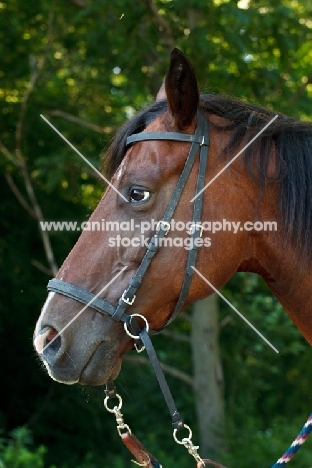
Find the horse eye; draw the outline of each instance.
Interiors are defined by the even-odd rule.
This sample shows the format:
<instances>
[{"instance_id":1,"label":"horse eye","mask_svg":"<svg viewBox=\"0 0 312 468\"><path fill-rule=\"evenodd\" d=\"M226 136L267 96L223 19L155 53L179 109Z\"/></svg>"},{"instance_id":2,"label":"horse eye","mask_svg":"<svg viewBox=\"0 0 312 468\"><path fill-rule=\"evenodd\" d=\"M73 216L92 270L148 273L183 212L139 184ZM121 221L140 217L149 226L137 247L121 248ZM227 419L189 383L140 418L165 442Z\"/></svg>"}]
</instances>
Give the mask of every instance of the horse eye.
<instances>
[{"instance_id":1,"label":"horse eye","mask_svg":"<svg viewBox=\"0 0 312 468\"><path fill-rule=\"evenodd\" d=\"M130 201L133 202L141 202L146 201L148 200L150 196L150 192L146 190L138 188L133 188L135 189L131 189L130 196Z\"/></svg>"}]
</instances>

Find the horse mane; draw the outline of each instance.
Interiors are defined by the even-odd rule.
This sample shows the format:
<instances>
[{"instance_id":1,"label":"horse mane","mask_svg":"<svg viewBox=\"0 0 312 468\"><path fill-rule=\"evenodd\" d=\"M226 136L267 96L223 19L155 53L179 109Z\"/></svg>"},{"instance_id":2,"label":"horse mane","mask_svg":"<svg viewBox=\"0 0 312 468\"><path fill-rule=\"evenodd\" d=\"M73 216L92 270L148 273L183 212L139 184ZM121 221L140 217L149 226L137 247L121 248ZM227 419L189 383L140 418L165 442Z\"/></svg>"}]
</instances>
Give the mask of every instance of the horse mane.
<instances>
[{"instance_id":1,"label":"horse mane","mask_svg":"<svg viewBox=\"0 0 312 468\"><path fill-rule=\"evenodd\" d=\"M117 132L110 145L103 153L101 164L101 170L107 179L111 179L117 169L121 163L126 153L126 138L131 135L142 132L148 125L152 121L159 115L167 110L167 105L166 101L157 101L141 111L123 125Z\"/></svg>"},{"instance_id":2,"label":"horse mane","mask_svg":"<svg viewBox=\"0 0 312 468\"><path fill-rule=\"evenodd\" d=\"M207 114L215 115L225 119L225 123L218 126L221 131L230 131L230 137L227 145L223 152L229 155L238 148L243 140L246 144L262 130L265 125L278 113L278 118L271 123L267 128L244 152L244 162L251 177L257 181L261 192L266 184L277 182L280 188L279 207L279 228L283 228L285 235L285 242L290 242L295 248L297 256L307 261L312 260L312 124L295 119L279 113L273 112L260 106L244 102L238 99L222 95L201 95L200 106ZM143 131L149 123L160 114L167 110L167 101L159 101L152 104L140 112L120 128L102 159L102 172L110 179L122 161L126 151L126 140L129 135ZM276 156L274 177L268 175L268 170L273 151Z\"/></svg>"}]
</instances>

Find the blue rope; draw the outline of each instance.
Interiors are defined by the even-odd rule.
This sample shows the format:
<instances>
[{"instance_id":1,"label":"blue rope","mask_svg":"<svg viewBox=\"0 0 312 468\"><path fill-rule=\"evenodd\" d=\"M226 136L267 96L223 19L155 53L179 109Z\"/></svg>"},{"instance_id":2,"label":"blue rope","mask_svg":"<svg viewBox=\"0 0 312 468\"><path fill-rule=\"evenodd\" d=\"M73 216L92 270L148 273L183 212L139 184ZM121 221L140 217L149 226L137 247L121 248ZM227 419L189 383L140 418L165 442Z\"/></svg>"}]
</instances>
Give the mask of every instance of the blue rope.
<instances>
[{"instance_id":1,"label":"blue rope","mask_svg":"<svg viewBox=\"0 0 312 468\"><path fill-rule=\"evenodd\" d=\"M291 445L278 461L270 468L281 468L285 466L294 456L299 449L301 447L308 437L312 430L312 413L311 413L307 421L298 435Z\"/></svg>"},{"instance_id":2,"label":"blue rope","mask_svg":"<svg viewBox=\"0 0 312 468\"><path fill-rule=\"evenodd\" d=\"M154 460L151 460L151 463L154 468L162 468L161 465L157 464L159 463Z\"/></svg>"}]
</instances>

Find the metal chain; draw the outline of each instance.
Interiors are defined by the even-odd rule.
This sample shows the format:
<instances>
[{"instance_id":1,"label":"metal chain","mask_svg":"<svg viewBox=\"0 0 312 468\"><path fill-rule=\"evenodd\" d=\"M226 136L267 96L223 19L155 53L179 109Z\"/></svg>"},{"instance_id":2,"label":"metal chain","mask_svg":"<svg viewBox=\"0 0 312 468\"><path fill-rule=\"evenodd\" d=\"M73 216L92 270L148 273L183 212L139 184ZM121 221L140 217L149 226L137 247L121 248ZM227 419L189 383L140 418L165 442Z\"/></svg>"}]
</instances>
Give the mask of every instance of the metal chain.
<instances>
[{"instance_id":1,"label":"metal chain","mask_svg":"<svg viewBox=\"0 0 312 468\"><path fill-rule=\"evenodd\" d=\"M104 400L104 406L108 412L115 414L117 425L117 430L120 437L122 436L122 432L121 431L125 430L130 434L131 434L131 430L129 426L125 424L123 419L123 415L120 410L121 410L122 406L122 399L120 395L118 394L113 395L119 400L119 402L118 406L114 406L114 408L109 408L108 404L108 400L111 398L108 395Z\"/></svg>"},{"instance_id":2,"label":"metal chain","mask_svg":"<svg viewBox=\"0 0 312 468\"><path fill-rule=\"evenodd\" d=\"M188 437L184 438L181 440L178 439L176 435L177 433L177 429L174 429L173 433L173 437L176 443L180 445L184 445L190 455L193 456L197 463L201 463L203 467L206 467L205 463L198 453L197 451L199 448L199 446L194 446L194 445L191 439L192 439L192 431L188 425L184 424L184 428L186 428L189 432L189 433Z\"/></svg>"}]
</instances>

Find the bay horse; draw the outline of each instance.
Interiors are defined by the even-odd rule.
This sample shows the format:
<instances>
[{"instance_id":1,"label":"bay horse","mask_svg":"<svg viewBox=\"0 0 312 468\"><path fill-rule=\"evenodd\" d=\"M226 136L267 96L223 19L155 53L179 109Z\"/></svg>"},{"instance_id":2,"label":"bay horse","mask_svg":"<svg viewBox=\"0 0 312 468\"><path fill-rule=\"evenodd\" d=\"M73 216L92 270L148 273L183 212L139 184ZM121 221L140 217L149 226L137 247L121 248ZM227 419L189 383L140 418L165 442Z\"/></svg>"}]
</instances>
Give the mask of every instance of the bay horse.
<instances>
[{"instance_id":1,"label":"bay horse","mask_svg":"<svg viewBox=\"0 0 312 468\"><path fill-rule=\"evenodd\" d=\"M119 130L104 159L103 173L111 182L90 218L89 223L108 221L119 227L118 236L107 229L84 230L49 287L49 293L37 323L34 335L35 348L52 378L60 383L100 385L117 378L124 353L133 348L137 332L132 332L129 316L139 314L136 323L152 332L161 330L179 311L194 302L210 295L213 291L203 277L219 290L237 271L252 272L261 275L307 341L312 344L311 246L312 242L312 125L230 97L211 94L200 95L194 71L188 59L178 50L174 48L165 80L154 103L137 114ZM255 228L267 221L276 221L277 231L266 231ZM214 233L208 230L209 223L220 223L226 227ZM188 230L171 230L173 220L180 226L190 224ZM222 221L239 223L235 233ZM156 239L171 240L172 244L156 246Z\"/></svg>"}]
</instances>

